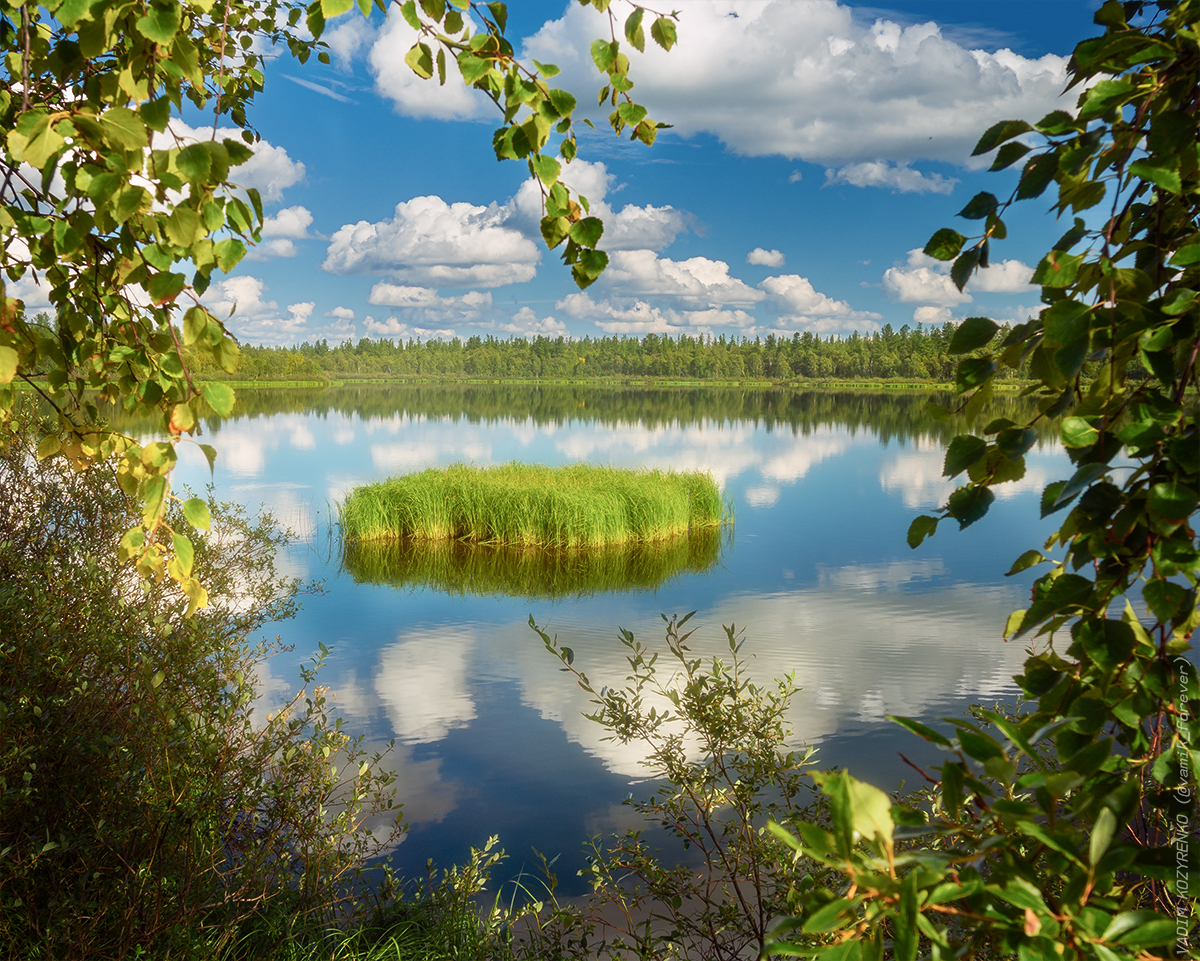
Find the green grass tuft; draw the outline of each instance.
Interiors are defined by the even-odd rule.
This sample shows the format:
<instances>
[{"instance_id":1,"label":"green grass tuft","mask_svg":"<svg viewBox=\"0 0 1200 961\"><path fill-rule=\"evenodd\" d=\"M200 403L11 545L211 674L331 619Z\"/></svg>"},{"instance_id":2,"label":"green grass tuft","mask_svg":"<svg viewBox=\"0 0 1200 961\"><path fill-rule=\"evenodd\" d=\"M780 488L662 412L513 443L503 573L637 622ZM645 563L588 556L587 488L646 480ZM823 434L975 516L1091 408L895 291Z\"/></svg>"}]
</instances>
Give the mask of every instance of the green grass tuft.
<instances>
[{"instance_id":1,"label":"green grass tuft","mask_svg":"<svg viewBox=\"0 0 1200 961\"><path fill-rule=\"evenodd\" d=\"M345 540L355 542L394 540L465 540L483 544L528 547L583 548L663 541L696 530L718 527L732 519L715 482L708 473L626 469L579 464L555 468L515 463L485 468L458 465L411 474L354 489L339 510Z\"/></svg>"}]
</instances>

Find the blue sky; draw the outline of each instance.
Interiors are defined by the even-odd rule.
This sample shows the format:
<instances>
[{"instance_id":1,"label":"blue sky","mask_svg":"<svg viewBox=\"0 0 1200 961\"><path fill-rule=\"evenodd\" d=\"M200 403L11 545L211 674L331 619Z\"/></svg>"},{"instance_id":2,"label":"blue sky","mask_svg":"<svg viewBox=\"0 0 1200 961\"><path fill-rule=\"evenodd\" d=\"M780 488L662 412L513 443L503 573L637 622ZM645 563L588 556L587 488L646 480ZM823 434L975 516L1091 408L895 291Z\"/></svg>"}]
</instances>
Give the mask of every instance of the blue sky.
<instances>
[{"instance_id":1,"label":"blue sky","mask_svg":"<svg viewBox=\"0 0 1200 961\"><path fill-rule=\"evenodd\" d=\"M1059 104L1067 58L1076 42L1096 32L1089 0L928 0L879 5L808 0L690 0L680 5L679 46L632 56L636 95L656 119L676 124L649 149L599 131L580 140L580 158L563 177L601 205L612 266L602 279L582 295L537 234L537 202L522 163L496 161L490 147L495 107L451 76L445 88L415 78L402 61L414 37L400 17L347 15L331 24L332 65L275 59L252 117L264 140L243 179L262 190L269 217L264 243L229 277L213 285L206 300L233 328L248 343L377 337L693 334L753 336L811 330L830 335L986 314L1001 320L1024 320L1039 302L1027 282L1033 265L1061 230L1042 201L1026 202L1009 219L1010 239L992 251L993 267L961 295L919 250L938 226L970 226L953 216L978 189L1005 195L1016 175L991 173L968 153L981 132L999 119L1037 119ZM511 2L509 32L525 54L563 67L560 83L590 105L602 80L586 57L587 44L608 30L604 18L572 2Z\"/></svg>"}]
</instances>

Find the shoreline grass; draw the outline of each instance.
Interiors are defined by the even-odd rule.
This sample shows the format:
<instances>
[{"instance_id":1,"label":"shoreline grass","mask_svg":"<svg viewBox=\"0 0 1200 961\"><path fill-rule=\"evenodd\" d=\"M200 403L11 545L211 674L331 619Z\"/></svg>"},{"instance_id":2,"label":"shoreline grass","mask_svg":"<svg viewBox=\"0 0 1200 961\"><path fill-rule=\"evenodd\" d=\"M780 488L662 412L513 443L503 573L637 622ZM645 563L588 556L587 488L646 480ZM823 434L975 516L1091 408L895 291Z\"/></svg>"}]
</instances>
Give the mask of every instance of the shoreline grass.
<instances>
[{"instance_id":1,"label":"shoreline grass","mask_svg":"<svg viewBox=\"0 0 1200 961\"><path fill-rule=\"evenodd\" d=\"M514 463L484 468L460 465L406 475L353 489L339 508L339 518L346 541L357 542L388 540L465 540L484 544L529 547L580 548L666 540L700 528L714 528L733 520L715 482L708 473L626 469L579 464L557 467Z\"/></svg>"},{"instance_id":2,"label":"shoreline grass","mask_svg":"<svg viewBox=\"0 0 1200 961\"><path fill-rule=\"evenodd\" d=\"M343 541L342 568L357 582L416 589L424 586L459 595L500 595L538 599L552 599L601 593L656 589L686 573L704 573L718 564L728 531L709 526L663 541L590 548L537 548L482 544L460 540L427 540Z\"/></svg>"}]
</instances>

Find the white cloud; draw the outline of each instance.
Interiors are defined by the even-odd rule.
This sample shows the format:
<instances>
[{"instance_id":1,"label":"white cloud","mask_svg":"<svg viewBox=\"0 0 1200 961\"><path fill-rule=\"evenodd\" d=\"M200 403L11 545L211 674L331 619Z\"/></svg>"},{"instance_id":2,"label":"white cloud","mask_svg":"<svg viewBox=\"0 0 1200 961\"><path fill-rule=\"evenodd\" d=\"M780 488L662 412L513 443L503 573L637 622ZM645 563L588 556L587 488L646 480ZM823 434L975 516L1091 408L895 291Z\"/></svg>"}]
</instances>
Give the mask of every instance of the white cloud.
<instances>
[{"instance_id":1,"label":"white cloud","mask_svg":"<svg viewBox=\"0 0 1200 961\"><path fill-rule=\"evenodd\" d=\"M906 163L890 164L886 161L870 161L826 170L826 184L831 185L842 183L860 187L876 186L890 188L893 192L906 193L927 193L950 194L959 181L955 178L945 178L939 174L926 175L909 167Z\"/></svg>"},{"instance_id":2,"label":"white cloud","mask_svg":"<svg viewBox=\"0 0 1200 961\"><path fill-rule=\"evenodd\" d=\"M1038 118L1057 107L1065 82L1066 58L1052 55L1030 60L1008 50L971 50L943 36L934 22L906 27L880 18L870 25L856 18L853 10L829 0L773 0L721 0L685 5L680 44L668 54L649 42L644 56L631 51L631 76L636 77L639 101L652 105L652 115L670 120L684 136L710 131L739 154L780 155L833 167L884 159L906 164L919 158L965 163L981 131L996 121L1014 117ZM608 21L592 9L571 5L561 19L548 23L522 44L526 54L562 66L564 88L585 89L595 85L595 71L587 51L591 40L608 32Z\"/></svg>"},{"instance_id":3,"label":"white cloud","mask_svg":"<svg viewBox=\"0 0 1200 961\"><path fill-rule=\"evenodd\" d=\"M1028 283L1033 273L1033 268L1017 260L1006 260L979 270L974 274L968 284L970 290L980 292L1007 293L1026 293L1036 291L1037 287Z\"/></svg>"},{"instance_id":4,"label":"white cloud","mask_svg":"<svg viewBox=\"0 0 1200 961\"><path fill-rule=\"evenodd\" d=\"M351 16L335 28L324 33L322 38L328 45L334 61L340 69L349 70L351 61L358 55L360 51L372 43L376 35L370 21L365 17Z\"/></svg>"},{"instance_id":5,"label":"white cloud","mask_svg":"<svg viewBox=\"0 0 1200 961\"><path fill-rule=\"evenodd\" d=\"M259 262L279 258L288 258L295 257L299 251L292 239L282 238L275 238L266 240L250 248L246 255L246 260Z\"/></svg>"},{"instance_id":6,"label":"white cloud","mask_svg":"<svg viewBox=\"0 0 1200 961\"><path fill-rule=\"evenodd\" d=\"M374 223L363 221L342 226L333 236L322 268L337 274L385 274L398 281L438 287L496 286L527 281L533 278L540 255L537 246L520 232L503 225L509 212L494 203L485 208L465 203L448 204L438 196L422 196L396 205L394 218Z\"/></svg>"},{"instance_id":7,"label":"white cloud","mask_svg":"<svg viewBox=\"0 0 1200 961\"><path fill-rule=\"evenodd\" d=\"M428 328L410 325L402 322L396 317L392 316L383 321L376 321L372 316L367 316L364 320L364 326L367 334L380 338L388 338L402 340L414 338L423 340L432 338L447 339L457 336L455 330L451 328Z\"/></svg>"},{"instance_id":8,"label":"white cloud","mask_svg":"<svg viewBox=\"0 0 1200 961\"><path fill-rule=\"evenodd\" d=\"M380 282L373 286L368 299L370 304L393 306L408 308L424 308L444 311L477 311L492 305L492 296L490 292L470 291L462 296L452 297L443 297L438 295L435 289L421 287L397 285Z\"/></svg>"},{"instance_id":9,"label":"white cloud","mask_svg":"<svg viewBox=\"0 0 1200 961\"><path fill-rule=\"evenodd\" d=\"M788 183L796 183L802 181L802 174L800 170L793 170L788 178Z\"/></svg>"},{"instance_id":10,"label":"white cloud","mask_svg":"<svg viewBox=\"0 0 1200 961\"><path fill-rule=\"evenodd\" d=\"M445 86L419 78L404 61L404 57L417 41L418 35L401 16L389 16L369 52L368 59L378 93L394 102L396 112L411 117L462 120L489 118L496 113L494 105L480 92L465 86L454 62L448 63L447 78Z\"/></svg>"},{"instance_id":11,"label":"white cloud","mask_svg":"<svg viewBox=\"0 0 1200 961\"><path fill-rule=\"evenodd\" d=\"M955 319L949 307L926 306L918 306L913 313L914 322L930 325L940 326Z\"/></svg>"},{"instance_id":12,"label":"white cloud","mask_svg":"<svg viewBox=\"0 0 1200 961\"><path fill-rule=\"evenodd\" d=\"M313 215L306 207L298 205L282 209L273 215L266 217L262 230L263 236L297 239L303 239L308 237L307 229L313 222Z\"/></svg>"},{"instance_id":13,"label":"white cloud","mask_svg":"<svg viewBox=\"0 0 1200 961\"><path fill-rule=\"evenodd\" d=\"M606 288L623 295L670 297L691 308L707 308L731 306L750 307L763 300L766 295L729 274L729 266L726 262L702 257L695 257L680 261L659 257L651 250L616 251L610 259L610 264L601 281Z\"/></svg>"},{"instance_id":14,"label":"white cloud","mask_svg":"<svg viewBox=\"0 0 1200 961\"><path fill-rule=\"evenodd\" d=\"M746 256L746 262L753 265L767 266L773 268L779 268L785 265L785 255L776 249L767 250L761 247L757 247Z\"/></svg>"},{"instance_id":15,"label":"white cloud","mask_svg":"<svg viewBox=\"0 0 1200 961\"><path fill-rule=\"evenodd\" d=\"M532 308L525 306L513 314L509 322L496 325L496 329L509 334L530 338L538 336L552 337L567 336L568 332L566 325L551 316L538 318L536 313Z\"/></svg>"},{"instance_id":16,"label":"white cloud","mask_svg":"<svg viewBox=\"0 0 1200 961\"><path fill-rule=\"evenodd\" d=\"M658 333L678 335L702 333L717 327L730 327L745 328L754 323L754 316L743 310L726 310L718 308L699 310L682 310L653 306L643 300L635 299L627 303L617 303L607 300L596 302L586 293L570 294L556 303L556 309L566 312L572 319L593 321L604 332L614 334L635 334Z\"/></svg>"},{"instance_id":17,"label":"white cloud","mask_svg":"<svg viewBox=\"0 0 1200 961\"><path fill-rule=\"evenodd\" d=\"M258 189L264 203L275 203L282 199L283 191L301 181L305 174L304 164L291 159L286 149L273 145L265 139L249 145L253 155L244 163L230 169L230 180L244 187ZM170 146L212 139L213 128L193 128L179 120L171 119L166 132L154 134L151 145L155 149L164 149ZM216 140L233 139L243 143L240 130L223 127L216 130Z\"/></svg>"},{"instance_id":18,"label":"white cloud","mask_svg":"<svg viewBox=\"0 0 1200 961\"><path fill-rule=\"evenodd\" d=\"M239 275L221 280L212 284L202 299L205 306L218 317L225 321L230 330L241 339L259 343L290 344L327 337L338 338L353 334L354 328L343 321L323 328L310 328L308 321L315 308L315 302L303 302L292 304L281 310L277 301L264 298L267 286L261 279L248 275Z\"/></svg>"},{"instance_id":19,"label":"white cloud","mask_svg":"<svg viewBox=\"0 0 1200 961\"><path fill-rule=\"evenodd\" d=\"M854 310L846 301L836 300L816 290L808 279L794 273L765 278L758 286L781 311L777 321L783 329L802 329L822 333L830 333L855 329L865 332L878 329L881 315L875 312Z\"/></svg>"},{"instance_id":20,"label":"white cloud","mask_svg":"<svg viewBox=\"0 0 1200 961\"><path fill-rule=\"evenodd\" d=\"M325 313L324 317L337 318L343 320L353 320L355 317L355 313L352 309L342 306L338 306Z\"/></svg>"},{"instance_id":21,"label":"white cloud","mask_svg":"<svg viewBox=\"0 0 1200 961\"><path fill-rule=\"evenodd\" d=\"M563 167L559 180L588 199L591 214L603 220L605 228L600 246L607 251L643 249L660 250L672 243L678 234L686 229L684 213L670 206L663 207L626 205L617 211L605 200L615 178L603 163L577 160ZM513 225L523 229L536 242L540 242L540 220L543 215L540 188L531 180L526 180L508 205L513 210Z\"/></svg>"},{"instance_id":22,"label":"white cloud","mask_svg":"<svg viewBox=\"0 0 1200 961\"><path fill-rule=\"evenodd\" d=\"M910 269L890 268L883 275L883 288L890 297L903 303L921 303L944 307L970 302L973 298L968 294L959 291L949 276L935 268L921 266Z\"/></svg>"},{"instance_id":23,"label":"white cloud","mask_svg":"<svg viewBox=\"0 0 1200 961\"><path fill-rule=\"evenodd\" d=\"M972 277L963 291L959 291L949 276L951 264L931 258L918 247L909 251L906 268L893 267L885 271L882 280L883 289L891 298L900 302L924 304L934 308L946 308L973 301L972 292L1000 293L1028 293L1038 289L1028 283L1034 269L1017 260L1006 260L978 270ZM939 322L949 319L949 312L939 312L935 316L942 318ZM925 318L914 315L915 319L926 322ZM935 314L925 311L926 315L932 318Z\"/></svg>"}]
</instances>

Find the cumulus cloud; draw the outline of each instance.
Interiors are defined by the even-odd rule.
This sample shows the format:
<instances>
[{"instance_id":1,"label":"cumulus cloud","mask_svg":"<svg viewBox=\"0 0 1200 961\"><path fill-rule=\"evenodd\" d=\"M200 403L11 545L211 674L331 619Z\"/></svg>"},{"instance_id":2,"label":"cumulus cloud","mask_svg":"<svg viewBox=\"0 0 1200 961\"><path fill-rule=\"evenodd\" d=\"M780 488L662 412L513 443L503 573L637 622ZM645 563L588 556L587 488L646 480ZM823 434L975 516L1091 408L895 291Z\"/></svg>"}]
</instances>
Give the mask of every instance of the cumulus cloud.
<instances>
[{"instance_id":1,"label":"cumulus cloud","mask_svg":"<svg viewBox=\"0 0 1200 961\"><path fill-rule=\"evenodd\" d=\"M291 159L286 149L273 145L265 139L249 145L253 154L246 162L230 169L230 180L244 187L257 189L265 203L275 203L282 199L283 191L301 181L305 174L304 164ZM166 131L154 134L151 145L155 150L213 138L213 128L193 128L179 120L172 118ZM241 130L223 127L216 130L216 140L231 139L241 142Z\"/></svg>"},{"instance_id":2,"label":"cumulus cloud","mask_svg":"<svg viewBox=\"0 0 1200 961\"><path fill-rule=\"evenodd\" d=\"M917 303L936 308L946 308L974 301L971 292L1000 293L1010 294L1030 292L1037 289L1028 283L1034 269L1017 260L1008 260L993 264L976 272L963 291L959 291L949 276L951 263L933 259L917 248L909 251L906 267L891 267L883 274L882 287L889 297L902 303ZM948 320L948 315L937 314Z\"/></svg>"},{"instance_id":3,"label":"cumulus cloud","mask_svg":"<svg viewBox=\"0 0 1200 961\"><path fill-rule=\"evenodd\" d=\"M881 315L874 312L854 310L846 301L837 300L817 291L807 278L794 274L785 274L764 279L758 286L780 310L778 322L781 328L792 330L802 329L822 333L830 333L855 329L865 332L878 329Z\"/></svg>"},{"instance_id":4,"label":"cumulus cloud","mask_svg":"<svg viewBox=\"0 0 1200 961\"><path fill-rule=\"evenodd\" d=\"M354 335L353 325L341 320L335 324L319 328L310 327L309 320L315 309L315 302L298 302L281 309L277 301L266 298L267 285L260 279L247 274L223 279L212 284L203 297L203 304L217 316L225 320L230 330L240 339L258 343L281 344L292 344L324 337L336 338Z\"/></svg>"},{"instance_id":5,"label":"cumulus cloud","mask_svg":"<svg viewBox=\"0 0 1200 961\"><path fill-rule=\"evenodd\" d=\"M355 313L352 309L342 306L338 306L325 313L325 317L335 318L343 320L353 320L355 317Z\"/></svg>"},{"instance_id":6,"label":"cumulus cloud","mask_svg":"<svg viewBox=\"0 0 1200 961\"><path fill-rule=\"evenodd\" d=\"M845 184L860 187L876 186L890 188L893 192L906 193L927 193L950 194L959 181L954 178L945 178L939 174L925 175L905 164L890 164L885 161L873 161L850 165L837 169L826 169L826 185Z\"/></svg>"},{"instance_id":7,"label":"cumulus cloud","mask_svg":"<svg viewBox=\"0 0 1200 961\"><path fill-rule=\"evenodd\" d=\"M496 329L509 334L529 338L540 336L552 337L567 336L568 332L566 325L552 316L539 318L532 308L525 306L512 315L508 322L497 324Z\"/></svg>"},{"instance_id":8,"label":"cumulus cloud","mask_svg":"<svg viewBox=\"0 0 1200 961\"><path fill-rule=\"evenodd\" d=\"M616 334L643 335L647 333L672 334L696 334L720 327L746 328L754 323L754 317L745 311L716 308L696 310L684 310L654 306L641 299L634 299L630 302L595 301L585 292L568 295L554 305L573 319L591 321L606 333Z\"/></svg>"},{"instance_id":9,"label":"cumulus cloud","mask_svg":"<svg viewBox=\"0 0 1200 961\"><path fill-rule=\"evenodd\" d=\"M540 255L537 246L521 232L504 225L510 212L494 203L486 207L462 203L448 204L438 196L422 196L397 204L393 218L375 223L365 221L344 225L333 235L322 268L335 274L385 274L397 281L437 287L496 286L527 281L533 278Z\"/></svg>"},{"instance_id":10,"label":"cumulus cloud","mask_svg":"<svg viewBox=\"0 0 1200 961\"><path fill-rule=\"evenodd\" d=\"M322 38L328 45L335 63L341 70L349 70L351 62L360 52L375 40L376 34L369 20L365 17L353 16L346 19L335 28L324 33Z\"/></svg>"},{"instance_id":11,"label":"cumulus cloud","mask_svg":"<svg viewBox=\"0 0 1200 961\"><path fill-rule=\"evenodd\" d=\"M604 221L605 229L601 245L607 251L643 249L660 250L671 244L686 228L685 213L670 206L663 207L627 205L616 211L606 199L615 179L604 163L577 160L563 168L560 180L573 190L588 198L591 213ZM533 180L526 180L508 205L512 211L512 224L525 232L536 242L540 242L540 220L543 215L541 192Z\"/></svg>"},{"instance_id":12,"label":"cumulus cloud","mask_svg":"<svg viewBox=\"0 0 1200 961\"><path fill-rule=\"evenodd\" d=\"M263 236L302 239L308 237L307 230L313 222L313 217L310 211L303 206L298 205L283 209L265 219L262 231Z\"/></svg>"},{"instance_id":13,"label":"cumulus cloud","mask_svg":"<svg viewBox=\"0 0 1200 961\"><path fill-rule=\"evenodd\" d=\"M400 340L415 339L427 340L432 338L443 339L448 339L456 336L456 331L451 328L426 328L407 324L392 316L383 321L376 321L372 316L367 316L364 320L364 326L367 334L380 338L388 338Z\"/></svg>"},{"instance_id":14,"label":"cumulus cloud","mask_svg":"<svg viewBox=\"0 0 1200 961\"><path fill-rule=\"evenodd\" d=\"M785 255L776 249L767 250L761 247L757 247L746 256L746 262L753 265L759 265L774 268L778 268L784 266L785 262Z\"/></svg>"},{"instance_id":15,"label":"cumulus cloud","mask_svg":"<svg viewBox=\"0 0 1200 961\"><path fill-rule=\"evenodd\" d=\"M641 102L653 105L655 115L670 119L684 136L708 131L745 156L776 155L837 167L882 159L904 164L920 159L965 163L982 129L1006 117L1039 117L1057 107L1066 79L1066 58L1050 54L1034 60L1007 50L972 50L944 36L934 22L905 27L882 18L869 23L835 0L717 0L687 6L687 40L668 54L649 43L644 54L630 53ZM608 32L607 20L592 9L571 4L562 18L548 23L522 44L526 54L563 67L563 87L580 90L593 83L594 69L587 51L591 40Z\"/></svg>"},{"instance_id":16,"label":"cumulus cloud","mask_svg":"<svg viewBox=\"0 0 1200 961\"><path fill-rule=\"evenodd\" d=\"M401 16L388 16L368 54L368 61L379 93L393 102L396 112L409 117L455 120L470 120L491 117L494 107L482 93L464 84L455 64L449 63L445 85L421 80L403 60L406 54L418 40L418 35Z\"/></svg>"},{"instance_id":17,"label":"cumulus cloud","mask_svg":"<svg viewBox=\"0 0 1200 961\"><path fill-rule=\"evenodd\" d=\"M616 251L610 259L610 266L601 279L605 288L626 296L653 296L674 298L682 305L694 308L729 307L751 307L764 299L766 295L731 275L727 262L701 257L695 257L680 261L660 257L650 250Z\"/></svg>"}]
</instances>

